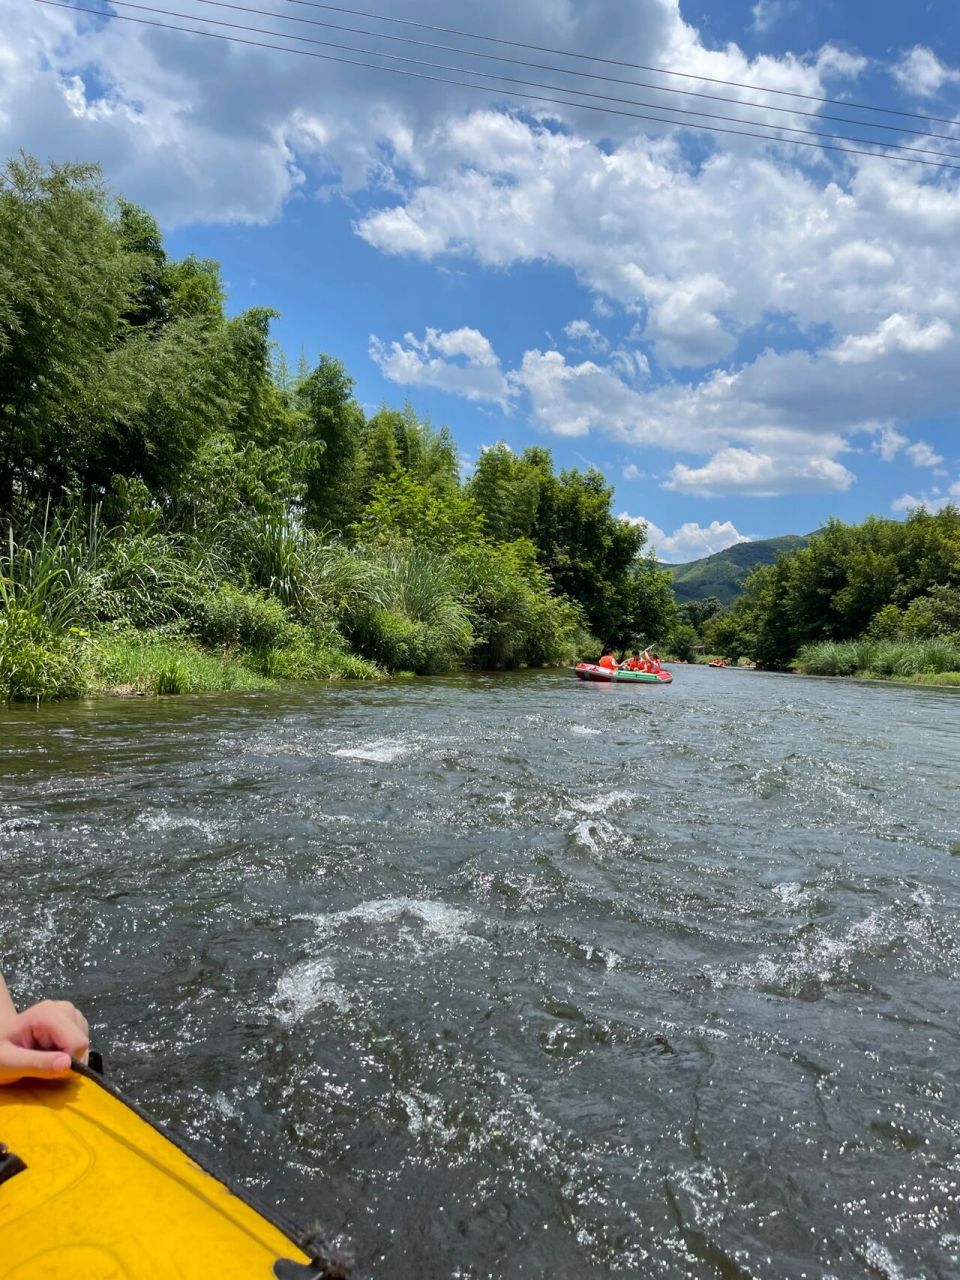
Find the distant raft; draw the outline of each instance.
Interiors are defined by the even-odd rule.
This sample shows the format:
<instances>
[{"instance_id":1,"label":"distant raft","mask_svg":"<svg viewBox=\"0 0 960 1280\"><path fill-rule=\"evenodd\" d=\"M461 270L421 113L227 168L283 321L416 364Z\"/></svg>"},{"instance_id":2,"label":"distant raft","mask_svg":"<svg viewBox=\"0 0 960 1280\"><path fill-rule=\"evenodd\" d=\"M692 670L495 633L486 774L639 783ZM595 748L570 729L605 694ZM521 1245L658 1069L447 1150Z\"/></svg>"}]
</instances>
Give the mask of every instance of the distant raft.
<instances>
[{"instance_id":1,"label":"distant raft","mask_svg":"<svg viewBox=\"0 0 960 1280\"><path fill-rule=\"evenodd\" d=\"M287 1226L271 1220L239 1193L208 1172L105 1083L81 1067L61 1081L26 1081L0 1089L0 1279L9 1280L212 1280L216 1277L256 1280L314 1280L328 1273Z\"/></svg>"},{"instance_id":2,"label":"distant raft","mask_svg":"<svg viewBox=\"0 0 960 1280\"><path fill-rule=\"evenodd\" d=\"M581 680L610 683L651 684L667 684L672 682L672 674L666 671L648 672L621 668L615 671L590 663L580 663L575 669L576 674Z\"/></svg>"}]
</instances>

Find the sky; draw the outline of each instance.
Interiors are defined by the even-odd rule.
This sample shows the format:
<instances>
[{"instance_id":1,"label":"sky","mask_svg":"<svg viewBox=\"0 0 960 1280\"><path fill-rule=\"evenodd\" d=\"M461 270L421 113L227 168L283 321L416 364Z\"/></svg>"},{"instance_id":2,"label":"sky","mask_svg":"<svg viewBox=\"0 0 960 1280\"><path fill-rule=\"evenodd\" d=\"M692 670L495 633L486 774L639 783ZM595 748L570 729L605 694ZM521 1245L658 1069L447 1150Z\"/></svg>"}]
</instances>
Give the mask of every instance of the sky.
<instances>
[{"instance_id":1,"label":"sky","mask_svg":"<svg viewBox=\"0 0 960 1280\"><path fill-rule=\"evenodd\" d=\"M309 0L151 0L164 14L98 0L75 0L83 8L192 28L193 34L22 0L0 0L0 156L25 150L47 161L96 161L112 189L157 215L173 256L194 253L221 261L232 311L267 305L280 312L273 334L292 360L325 351L345 361L367 411L406 400L455 432L466 473L485 446L549 445L559 466L597 466L615 488L615 512L646 525L663 560L688 561L745 539L814 531L830 516L852 521L960 499L960 6L953 0L905 5L884 0L483 0L354 0L336 8ZM802 129L846 135L845 153L789 143L825 141ZM694 130L695 123L764 134L760 138ZM301 49L311 56L234 42L239 39Z\"/></svg>"}]
</instances>

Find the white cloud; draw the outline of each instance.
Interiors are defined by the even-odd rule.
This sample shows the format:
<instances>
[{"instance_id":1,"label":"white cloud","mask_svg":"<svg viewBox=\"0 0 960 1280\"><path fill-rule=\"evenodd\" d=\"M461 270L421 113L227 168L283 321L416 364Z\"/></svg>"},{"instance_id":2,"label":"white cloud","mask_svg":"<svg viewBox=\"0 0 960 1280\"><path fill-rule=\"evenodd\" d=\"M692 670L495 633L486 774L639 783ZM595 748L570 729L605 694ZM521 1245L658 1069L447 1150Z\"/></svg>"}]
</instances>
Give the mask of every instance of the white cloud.
<instances>
[{"instance_id":1,"label":"white cloud","mask_svg":"<svg viewBox=\"0 0 960 1280\"><path fill-rule=\"evenodd\" d=\"M825 456L806 457L793 462L738 448L728 448L718 452L702 467L692 468L680 463L674 465L665 488L705 496L740 494L767 497L789 492L845 491L855 478L852 472L833 459Z\"/></svg>"},{"instance_id":2,"label":"white cloud","mask_svg":"<svg viewBox=\"0 0 960 1280\"><path fill-rule=\"evenodd\" d=\"M623 512L619 518L633 524L646 525L649 544L654 548L659 559L669 563L679 563L713 554L738 543L749 542L750 538L740 533L730 520L722 522L714 519L708 526L702 526L695 522L686 522L669 535L646 518L631 516Z\"/></svg>"},{"instance_id":3,"label":"white cloud","mask_svg":"<svg viewBox=\"0 0 960 1280\"><path fill-rule=\"evenodd\" d=\"M733 297L733 290L713 272L704 272L669 282L647 280L646 295L650 307L646 330L647 336L654 341L657 355L662 362L673 367L708 365L732 353L736 345L736 339L730 327L726 327L717 312Z\"/></svg>"},{"instance_id":4,"label":"white cloud","mask_svg":"<svg viewBox=\"0 0 960 1280\"><path fill-rule=\"evenodd\" d=\"M884 462L892 462L901 450L905 448L910 442L907 436L888 425L883 425L878 430L879 437L874 446Z\"/></svg>"},{"instance_id":5,"label":"white cloud","mask_svg":"<svg viewBox=\"0 0 960 1280\"><path fill-rule=\"evenodd\" d=\"M953 336L953 331L949 323L939 318L932 320L926 325L921 324L916 317L894 313L881 322L872 333L861 335L850 335L831 352L832 358L842 364L867 362L876 360L895 352L914 353L936 352L948 344Z\"/></svg>"},{"instance_id":6,"label":"white cloud","mask_svg":"<svg viewBox=\"0 0 960 1280\"><path fill-rule=\"evenodd\" d=\"M905 494L891 503L891 507L894 511L907 512L922 507L933 514L950 504L960 506L960 479L949 486L945 493L935 487L930 493L918 497L910 494Z\"/></svg>"},{"instance_id":7,"label":"white cloud","mask_svg":"<svg viewBox=\"0 0 960 1280\"><path fill-rule=\"evenodd\" d=\"M642 352L619 347L609 355L609 365L620 377L630 381L638 380L643 381L650 377L650 368L648 359Z\"/></svg>"},{"instance_id":8,"label":"white cloud","mask_svg":"<svg viewBox=\"0 0 960 1280\"><path fill-rule=\"evenodd\" d=\"M768 31L778 23L781 19L792 11L796 6L793 0L757 0L751 9L752 21L751 26L756 32L764 33Z\"/></svg>"},{"instance_id":9,"label":"white cloud","mask_svg":"<svg viewBox=\"0 0 960 1280\"><path fill-rule=\"evenodd\" d=\"M469 400L495 403L506 410L511 399L511 387L501 368L499 360L488 339L475 328L464 327L450 332L428 328L422 341L411 333L404 334L403 342L393 341L388 345L372 334L369 341L369 354L386 378L398 384L430 387L460 395Z\"/></svg>"},{"instance_id":10,"label":"white cloud","mask_svg":"<svg viewBox=\"0 0 960 1280\"><path fill-rule=\"evenodd\" d=\"M507 128L512 142L500 147L496 172L483 170L485 123L473 118L459 128L455 148L442 130L433 140L447 165L443 178L416 183L401 205L403 238L393 237L395 211L373 213L357 228L370 242L387 251L427 244L424 257L466 256L493 268L536 260L572 268L584 286L638 316L631 341L650 341L657 361L670 368L722 366L711 376L648 387L640 396L629 360L618 354L583 367L550 353L529 354L522 376L535 403L535 418L549 430L583 433L592 430L669 439L672 448L704 454L743 445L775 460L791 436L790 453L805 452L809 463L786 467L784 474L831 491L849 485L851 472L835 460L850 435L886 420L893 426L954 411L960 396L960 261L950 248L960 239L960 187L951 177L937 180L869 158L852 163L849 173L821 181L772 157L718 154L692 170L666 140L627 140L615 150L515 119ZM793 326L796 350L767 351L737 366L735 346L745 334L755 338L772 316Z\"/></svg>"},{"instance_id":11,"label":"white cloud","mask_svg":"<svg viewBox=\"0 0 960 1280\"><path fill-rule=\"evenodd\" d=\"M625 480L632 482L645 478L645 473L640 470L635 464L629 463L623 467L622 475Z\"/></svg>"},{"instance_id":12,"label":"white cloud","mask_svg":"<svg viewBox=\"0 0 960 1280\"><path fill-rule=\"evenodd\" d=\"M873 446L884 462L891 462L902 451L909 457L914 466L936 468L945 460L928 443L921 440L912 443L907 436L885 424L878 429L878 439Z\"/></svg>"},{"instance_id":13,"label":"white cloud","mask_svg":"<svg viewBox=\"0 0 960 1280\"><path fill-rule=\"evenodd\" d=\"M905 452L915 467L939 467L944 460L943 456L936 453L934 449L927 443L923 441L919 441L908 446Z\"/></svg>"},{"instance_id":14,"label":"white cloud","mask_svg":"<svg viewBox=\"0 0 960 1280\"><path fill-rule=\"evenodd\" d=\"M855 478L835 457L846 449L845 436L832 428L817 383L820 366L807 357L797 369L774 357L737 375L716 374L693 386L668 385L641 390L625 381L613 367L589 359L571 363L557 350L527 350L518 368L505 371L487 338L476 330L465 329L447 333L428 328L423 341L408 333L400 343L371 338L370 354L387 378L404 385L430 386L477 401L494 402L505 408L518 397L525 396L531 420L543 430L562 437L584 437L594 431L640 449L668 449L712 455L701 467L676 463L664 485L682 492L766 495L797 491L843 491ZM817 431L797 430L770 408L777 396L776 379L782 383L779 394L788 410L796 397L812 395L822 419ZM856 400L864 394L858 384L847 393ZM768 399L755 401L757 385Z\"/></svg>"},{"instance_id":15,"label":"white cloud","mask_svg":"<svg viewBox=\"0 0 960 1280\"><path fill-rule=\"evenodd\" d=\"M836 78L855 80L869 68L869 59L851 50L827 43L818 50L816 58L816 67L819 75L826 80Z\"/></svg>"},{"instance_id":16,"label":"white cloud","mask_svg":"<svg viewBox=\"0 0 960 1280\"><path fill-rule=\"evenodd\" d=\"M933 50L926 46L918 45L905 53L899 63L893 65L892 72L899 85L908 93L923 97L935 96L945 84L960 83L960 69L949 67L941 61Z\"/></svg>"},{"instance_id":17,"label":"white cloud","mask_svg":"<svg viewBox=\"0 0 960 1280\"><path fill-rule=\"evenodd\" d=\"M631 438L642 426L645 417L644 398L608 368L589 360L570 365L559 352L534 350L525 351L520 368L512 375L513 384L528 394L533 420L544 429L561 436L583 436L594 430L620 438Z\"/></svg>"},{"instance_id":18,"label":"white cloud","mask_svg":"<svg viewBox=\"0 0 960 1280\"><path fill-rule=\"evenodd\" d=\"M564 328L563 333L574 343L583 345L595 353L604 353L608 351L610 346L609 342L601 332L594 327L585 319L570 321Z\"/></svg>"},{"instance_id":19,"label":"white cloud","mask_svg":"<svg viewBox=\"0 0 960 1280\"><path fill-rule=\"evenodd\" d=\"M292 200L334 191L367 193L356 231L379 250L434 261L458 256L495 269L537 261L569 270L589 293L596 316L635 319L635 334L607 356L584 335L586 360L567 359L557 351L527 351L518 369L506 371L478 330L436 331L390 343L371 339L371 354L386 376L400 383L435 387L504 408L526 395L534 422L558 434L604 433L640 448L651 444L694 455L696 463L670 475L675 487L740 473L745 492L844 488L852 474L837 460L853 433L956 410L960 391L960 193L955 175L863 157L832 157L728 138L691 163L682 131L562 107L541 118L476 105L461 89L347 68L299 61L284 55L0 0L0 147L8 154L21 147L55 159L97 157L112 184L157 212L164 222L268 222ZM553 0L486 0L483 29L522 40L633 58L702 75L824 96L829 81L859 76L867 63L857 54L828 44L811 55L750 58L734 44L708 50L676 0L601 0L582 6ZM903 59L911 90L936 91L957 74L919 48ZM772 317L800 348L752 355ZM407 17L442 21L439 0L408 0ZM761 91L739 90L742 104L783 105ZM731 449L764 461L728 466Z\"/></svg>"}]
</instances>

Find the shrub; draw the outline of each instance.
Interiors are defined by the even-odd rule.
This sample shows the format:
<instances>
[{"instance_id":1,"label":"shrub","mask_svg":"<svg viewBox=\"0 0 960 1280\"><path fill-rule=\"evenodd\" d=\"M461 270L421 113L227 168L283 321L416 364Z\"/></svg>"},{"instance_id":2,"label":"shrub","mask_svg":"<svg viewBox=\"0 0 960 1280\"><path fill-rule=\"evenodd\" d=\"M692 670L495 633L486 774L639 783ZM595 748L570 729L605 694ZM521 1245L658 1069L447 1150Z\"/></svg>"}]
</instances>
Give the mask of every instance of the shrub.
<instances>
[{"instance_id":1,"label":"shrub","mask_svg":"<svg viewBox=\"0 0 960 1280\"><path fill-rule=\"evenodd\" d=\"M580 608L565 598L553 595L548 576L537 563L534 548L527 540L496 546L482 541L461 550L456 560L460 591L475 635L469 658L475 666L498 668L522 665L547 665L571 660L584 644L584 620Z\"/></svg>"},{"instance_id":2,"label":"shrub","mask_svg":"<svg viewBox=\"0 0 960 1280\"><path fill-rule=\"evenodd\" d=\"M194 610L194 626L202 642L214 647L256 650L277 646L289 640L294 629L283 606L278 600L256 593L243 591L229 583L221 583L217 590L201 598Z\"/></svg>"},{"instance_id":3,"label":"shrub","mask_svg":"<svg viewBox=\"0 0 960 1280\"><path fill-rule=\"evenodd\" d=\"M36 610L27 610L15 605L0 612L0 701L21 700L40 701L80 696L85 685L80 657L79 637L69 632L60 634L51 629Z\"/></svg>"},{"instance_id":4,"label":"shrub","mask_svg":"<svg viewBox=\"0 0 960 1280\"><path fill-rule=\"evenodd\" d=\"M315 680L339 678L358 679L377 679L382 674L374 664L335 646L313 642L305 634L288 647L280 649L266 649L250 657L251 665L273 680Z\"/></svg>"}]
</instances>

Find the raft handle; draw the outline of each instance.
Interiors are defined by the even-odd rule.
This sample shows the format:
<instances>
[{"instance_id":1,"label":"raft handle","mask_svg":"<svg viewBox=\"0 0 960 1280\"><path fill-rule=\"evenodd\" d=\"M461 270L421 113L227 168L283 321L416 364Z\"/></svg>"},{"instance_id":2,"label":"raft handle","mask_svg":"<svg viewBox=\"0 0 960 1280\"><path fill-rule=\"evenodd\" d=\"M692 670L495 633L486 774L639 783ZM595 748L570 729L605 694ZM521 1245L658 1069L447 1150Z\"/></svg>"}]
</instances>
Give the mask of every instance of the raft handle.
<instances>
[{"instance_id":1,"label":"raft handle","mask_svg":"<svg viewBox=\"0 0 960 1280\"><path fill-rule=\"evenodd\" d=\"M0 1185L20 1172L25 1171L27 1166L22 1159L8 1149L4 1144L0 1143Z\"/></svg>"}]
</instances>

